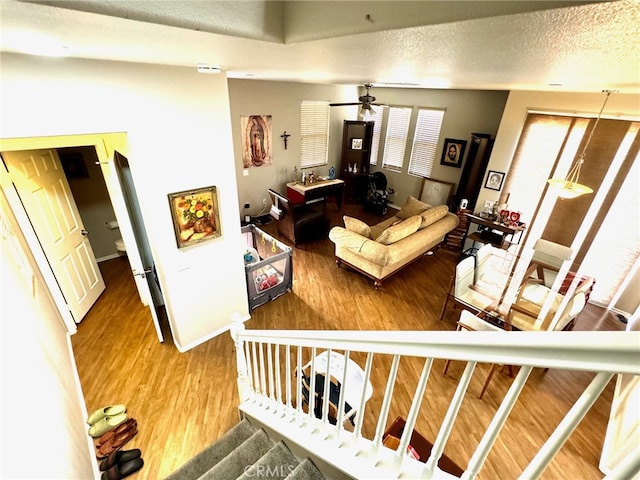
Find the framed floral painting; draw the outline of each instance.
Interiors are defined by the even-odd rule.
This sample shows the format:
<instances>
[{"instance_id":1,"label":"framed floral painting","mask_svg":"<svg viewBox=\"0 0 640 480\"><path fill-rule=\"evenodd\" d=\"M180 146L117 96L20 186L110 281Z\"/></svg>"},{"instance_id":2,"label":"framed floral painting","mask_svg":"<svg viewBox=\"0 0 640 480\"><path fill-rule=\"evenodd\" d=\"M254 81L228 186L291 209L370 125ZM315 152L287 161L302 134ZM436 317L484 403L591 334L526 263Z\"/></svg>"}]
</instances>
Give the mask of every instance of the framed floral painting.
<instances>
[{"instance_id":1,"label":"framed floral painting","mask_svg":"<svg viewBox=\"0 0 640 480\"><path fill-rule=\"evenodd\" d=\"M222 233L221 228L216 186L211 186L193 190L174 193L168 195L178 249L198 243L220 237Z\"/></svg>"}]
</instances>

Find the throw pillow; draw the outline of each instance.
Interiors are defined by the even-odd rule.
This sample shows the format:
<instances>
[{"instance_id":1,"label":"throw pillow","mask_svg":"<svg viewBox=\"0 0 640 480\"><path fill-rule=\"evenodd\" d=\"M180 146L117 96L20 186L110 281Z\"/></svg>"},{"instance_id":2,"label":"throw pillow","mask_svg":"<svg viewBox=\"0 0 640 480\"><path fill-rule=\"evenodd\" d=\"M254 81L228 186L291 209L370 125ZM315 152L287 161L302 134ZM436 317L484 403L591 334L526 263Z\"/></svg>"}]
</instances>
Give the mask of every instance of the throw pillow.
<instances>
[{"instance_id":1,"label":"throw pillow","mask_svg":"<svg viewBox=\"0 0 640 480\"><path fill-rule=\"evenodd\" d=\"M422 222L419 229L423 229L439 220L445 216L449 211L447 205L442 205L434 207L428 209L421 214Z\"/></svg>"},{"instance_id":2,"label":"throw pillow","mask_svg":"<svg viewBox=\"0 0 640 480\"><path fill-rule=\"evenodd\" d=\"M399 219L407 219L415 215L419 215L431 206L419 200L412 196L409 196L405 204L401 209L396 215Z\"/></svg>"},{"instance_id":3,"label":"throw pillow","mask_svg":"<svg viewBox=\"0 0 640 480\"><path fill-rule=\"evenodd\" d=\"M411 235L416 232L422 223L422 219L419 215L415 215L399 223L389 227L382 232L375 240L377 242L384 245L390 245L403 239Z\"/></svg>"},{"instance_id":4,"label":"throw pillow","mask_svg":"<svg viewBox=\"0 0 640 480\"><path fill-rule=\"evenodd\" d=\"M343 219L344 223L347 230L354 232L365 237L368 237L370 233L370 227L365 223L358 219L344 215Z\"/></svg>"}]
</instances>

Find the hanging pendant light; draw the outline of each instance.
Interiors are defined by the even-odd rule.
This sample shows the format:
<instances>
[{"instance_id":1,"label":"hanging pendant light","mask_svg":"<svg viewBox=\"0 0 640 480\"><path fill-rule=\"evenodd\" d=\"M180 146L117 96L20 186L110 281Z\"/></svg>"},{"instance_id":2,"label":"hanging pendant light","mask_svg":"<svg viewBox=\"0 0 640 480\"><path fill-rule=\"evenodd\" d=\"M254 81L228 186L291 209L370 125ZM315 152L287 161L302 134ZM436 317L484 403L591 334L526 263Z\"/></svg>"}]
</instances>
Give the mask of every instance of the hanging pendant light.
<instances>
[{"instance_id":1,"label":"hanging pendant light","mask_svg":"<svg viewBox=\"0 0 640 480\"><path fill-rule=\"evenodd\" d=\"M548 180L549 185L557 189L557 193L560 198L569 199L575 198L584 194L592 193L593 189L585 185L579 183L580 170L584 162L584 156L591 141L609 97L612 92L611 90L602 90L606 95L604 102L582 151L577 158L573 166L564 179L552 178Z\"/></svg>"}]
</instances>

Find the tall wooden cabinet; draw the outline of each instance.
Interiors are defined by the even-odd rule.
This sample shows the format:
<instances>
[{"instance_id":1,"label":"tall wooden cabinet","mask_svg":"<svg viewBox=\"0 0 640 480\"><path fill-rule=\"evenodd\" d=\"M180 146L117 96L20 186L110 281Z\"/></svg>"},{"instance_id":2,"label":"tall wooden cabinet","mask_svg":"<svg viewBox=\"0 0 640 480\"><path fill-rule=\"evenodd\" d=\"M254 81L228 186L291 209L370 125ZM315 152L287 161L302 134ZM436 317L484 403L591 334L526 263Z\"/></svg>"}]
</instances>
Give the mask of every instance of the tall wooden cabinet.
<instances>
[{"instance_id":1,"label":"tall wooden cabinet","mask_svg":"<svg viewBox=\"0 0 640 480\"><path fill-rule=\"evenodd\" d=\"M345 120L343 128L343 139L341 155L340 176L345 182L344 201L351 203L358 203L363 202L366 197L368 183L370 160L374 122L369 122Z\"/></svg>"},{"instance_id":2,"label":"tall wooden cabinet","mask_svg":"<svg viewBox=\"0 0 640 480\"><path fill-rule=\"evenodd\" d=\"M454 198L452 206L455 212L459 207L462 199L467 199L468 203L467 210L475 211L476 204L488 164L494 141L490 134L478 133L472 133L470 146L466 160Z\"/></svg>"}]
</instances>

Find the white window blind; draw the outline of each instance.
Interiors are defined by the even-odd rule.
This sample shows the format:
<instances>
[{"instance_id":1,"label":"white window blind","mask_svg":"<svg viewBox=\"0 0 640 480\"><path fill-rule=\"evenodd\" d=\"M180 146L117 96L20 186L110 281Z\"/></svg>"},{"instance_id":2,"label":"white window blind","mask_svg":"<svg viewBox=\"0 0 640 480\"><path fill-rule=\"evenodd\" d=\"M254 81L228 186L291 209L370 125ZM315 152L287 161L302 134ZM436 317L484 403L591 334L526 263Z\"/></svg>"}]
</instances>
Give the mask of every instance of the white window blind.
<instances>
[{"instance_id":1,"label":"white window blind","mask_svg":"<svg viewBox=\"0 0 640 480\"><path fill-rule=\"evenodd\" d=\"M371 151L370 160L370 165L377 165L377 163L379 148L382 121L384 109L385 107L379 106L381 107L375 107L375 113L370 116L370 121L374 121L374 127L373 131Z\"/></svg>"},{"instance_id":2,"label":"white window blind","mask_svg":"<svg viewBox=\"0 0 640 480\"><path fill-rule=\"evenodd\" d=\"M301 168L305 168L324 165L327 164L328 158L329 125L330 109L328 102L306 101L301 101L301 156L300 164Z\"/></svg>"},{"instance_id":3,"label":"white window blind","mask_svg":"<svg viewBox=\"0 0 640 480\"><path fill-rule=\"evenodd\" d=\"M419 109L411 154L409 164L409 174L425 177L430 176L432 169L436 152L436 148L440 133L445 110L439 109Z\"/></svg>"},{"instance_id":4,"label":"white window blind","mask_svg":"<svg viewBox=\"0 0 640 480\"><path fill-rule=\"evenodd\" d=\"M408 107L389 107L389 115L387 125L384 150L383 159L383 167L398 171L403 168L404 157L412 108Z\"/></svg>"}]
</instances>

